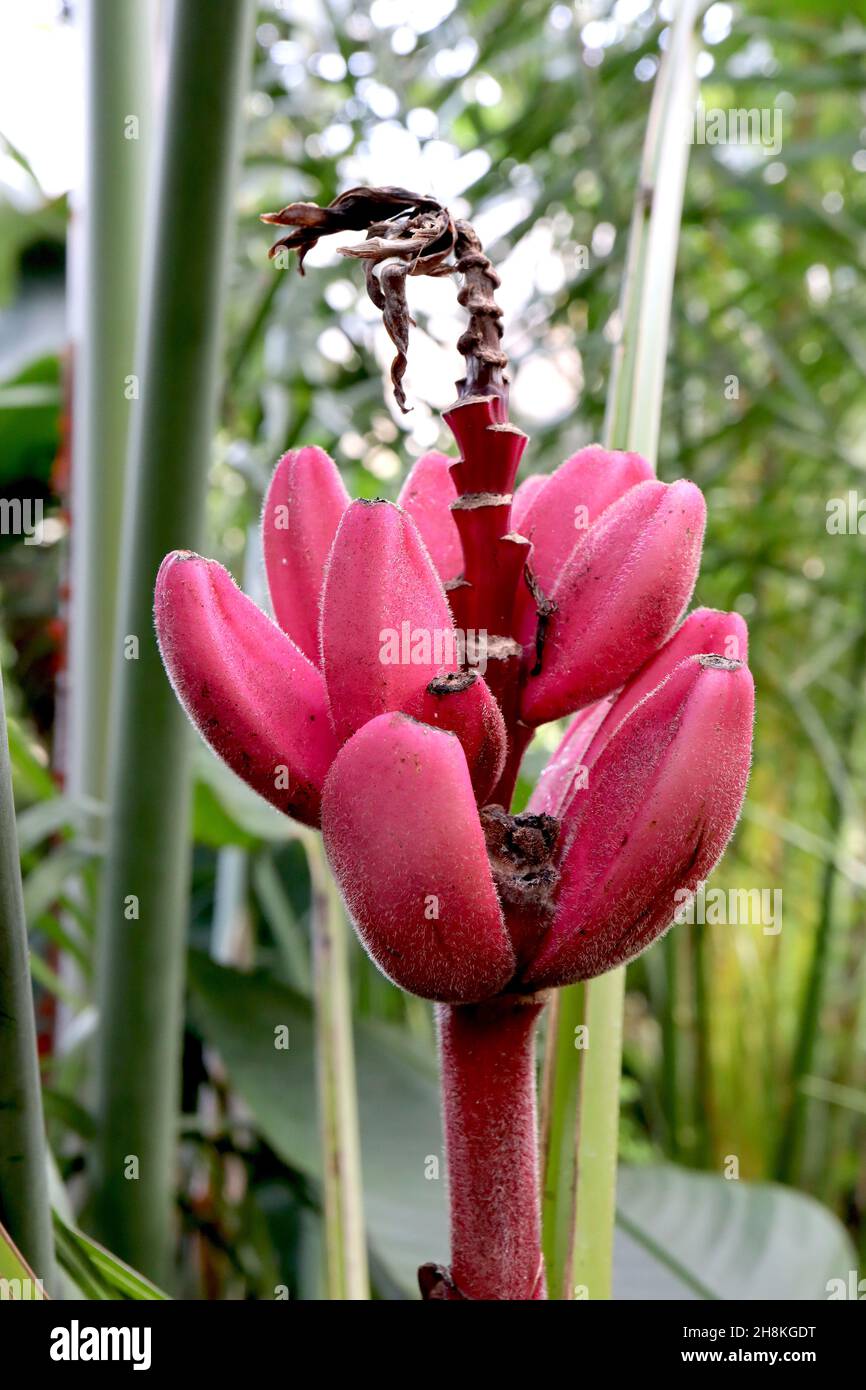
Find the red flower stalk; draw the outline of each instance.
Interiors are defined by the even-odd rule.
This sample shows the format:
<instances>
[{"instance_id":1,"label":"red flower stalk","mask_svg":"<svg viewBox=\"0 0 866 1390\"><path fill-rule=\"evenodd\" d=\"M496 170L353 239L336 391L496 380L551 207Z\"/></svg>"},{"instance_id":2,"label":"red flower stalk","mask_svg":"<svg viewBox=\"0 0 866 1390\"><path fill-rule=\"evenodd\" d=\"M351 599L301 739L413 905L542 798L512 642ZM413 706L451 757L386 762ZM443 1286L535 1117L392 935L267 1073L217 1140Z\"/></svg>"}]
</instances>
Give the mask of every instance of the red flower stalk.
<instances>
[{"instance_id":1,"label":"red flower stalk","mask_svg":"<svg viewBox=\"0 0 866 1390\"><path fill-rule=\"evenodd\" d=\"M548 989L595 976L639 954L668 927L680 902L716 865L738 818L748 775L754 706L744 624L738 616L700 608L682 621L697 576L705 516L703 497L691 482L659 483L642 457L590 446L546 478L532 477L513 491L526 437L506 421L507 391L493 272L472 231L433 201L396 189L355 189L324 209L297 204L267 219L296 229L281 243L305 252L324 232L367 227L368 241L343 253L365 258L368 287L399 350L392 371L400 404L408 329L406 275L462 272L470 325L459 344L468 364L459 399L446 414L460 457L429 453L414 464L399 502L350 503L333 462L318 448L296 450L279 461L263 512L264 553L276 623L255 608L218 564L186 554L166 557L156 583L156 624L165 666L190 717L217 753L266 799L308 824L321 824L326 850L363 945L382 971L403 988L437 1002L451 1202L452 1265L420 1271L426 1298L523 1300L546 1297L540 1250L533 1034ZM575 714L523 814L509 812L521 757L538 723Z\"/></svg>"},{"instance_id":2,"label":"red flower stalk","mask_svg":"<svg viewBox=\"0 0 866 1390\"><path fill-rule=\"evenodd\" d=\"M543 1264L540 1255L534 1041L535 1028L545 997L505 993L482 1004L453 1008L438 1006L437 1016L443 1079L443 1109L449 1164L452 1262L450 1270L430 1264L419 1270L422 1291L428 1299L529 1300L546 1298Z\"/></svg>"}]
</instances>

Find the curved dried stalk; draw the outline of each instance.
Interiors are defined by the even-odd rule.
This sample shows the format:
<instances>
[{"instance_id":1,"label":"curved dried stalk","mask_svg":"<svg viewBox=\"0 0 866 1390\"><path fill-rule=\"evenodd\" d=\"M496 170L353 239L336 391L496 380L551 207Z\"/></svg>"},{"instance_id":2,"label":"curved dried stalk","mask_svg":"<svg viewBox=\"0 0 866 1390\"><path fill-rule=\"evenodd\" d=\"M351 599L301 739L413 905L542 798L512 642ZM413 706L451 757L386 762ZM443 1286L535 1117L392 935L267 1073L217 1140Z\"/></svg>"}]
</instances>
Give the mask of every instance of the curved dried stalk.
<instances>
[{"instance_id":1,"label":"curved dried stalk","mask_svg":"<svg viewBox=\"0 0 866 1390\"><path fill-rule=\"evenodd\" d=\"M447 209L434 198L391 186L379 188L358 187L345 191L324 209L313 203L296 203L261 217L268 224L293 227L293 231L275 243L269 254L273 260L294 249L298 254L298 266L302 275L304 258L321 237L348 230L367 230L366 240L358 245L340 248L340 255L364 260L367 294L383 315L384 324L397 350L391 369L391 379L400 410L407 411L402 381L406 371L410 327L414 325L407 303L406 277L423 275L437 277L459 274L465 278L457 300L469 313L469 323L457 346L466 361L466 375L457 383L458 397L495 396L507 408L508 379L504 372L508 361L501 347L502 312L493 295L501 282L470 223L453 219Z\"/></svg>"}]
</instances>

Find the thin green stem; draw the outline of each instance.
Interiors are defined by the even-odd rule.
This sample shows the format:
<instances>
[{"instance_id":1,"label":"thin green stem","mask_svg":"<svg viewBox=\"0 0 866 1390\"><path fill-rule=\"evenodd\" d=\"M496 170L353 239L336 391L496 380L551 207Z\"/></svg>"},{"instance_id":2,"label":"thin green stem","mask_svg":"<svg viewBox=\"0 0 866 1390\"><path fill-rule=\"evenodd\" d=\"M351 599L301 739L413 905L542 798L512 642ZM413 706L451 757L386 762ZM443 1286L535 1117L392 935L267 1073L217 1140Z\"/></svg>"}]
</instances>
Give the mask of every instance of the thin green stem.
<instances>
[{"instance_id":1,"label":"thin green stem","mask_svg":"<svg viewBox=\"0 0 866 1390\"><path fill-rule=\"evenodd\" d=\"M674 20L653 95L636 198L620 306L620 339L614 354L605 428L606 447L636 450L655 463L658 443L670 308L689 149L687 133L696 98L695 20L702 6L699 0L682 0ZM574 1233L565 1288L567 1297L611 1298L612 1266L625 971L622 966L584 986L583 1018L587 1031L587 1049L580 1066L575 1143L576 1178L570 1202L561 1189L560 1199L548 1205L548 1224L564 1222ZM562 1085L563 1106L572 1101L574 1079ZM558 1024L573 1033L571 1009L565 1009ZM556 1038L557 1056L568 1056L566 1041ZM557 1237L548 1233L546 1243L555 1249Z\"/></svg>"},{"instance_id":2,"label":"thin green stem","mask_svg":"<svg viewBox=\"0 0 866 1390\"><path fill-rule=\"evenodd\" d=\"M94 1216L100 1238L123 1258L160 1283L167 1277L172 1228L174 1157L189 868L191 764L188 725L161 666L153 631L153 588L159 564L168 550L197 547L201 533L218 383L220 322L244 80L250 59L251 0L223 0L217 15L210 0L184 0L173 8L164 122L159 141L157 191L147 243L144 325L138 370L141 396L134 427L119 625L115 640L116 708L112 730L110 792L111 817L99 925L98 1127L94 1153Z\"/></svg>"},{"instance_id":3,"label":"thin green stem","mask_svg":"<svg viewBox=\"0 0 866 1390\"><path fill-rule=\"evenodd\" d=\"M573 1223L557 1219L557 1213L573 1209L576 1175L576 1120L580 1088L582 1049L585 1032L583 1016L585 985L580 984L556 991L551 1005L544 1081L542 1089L542 1151L543 1181L542 1198L543 1248L550 1299L563 1299L567 1296L566 1281L574 1233Z\"/></svg>"},{"instance_id":4,"label":"thin green stem","mask_svg":"<svg viewBox=\"0 0 866 1390\"><path fill-rule=\"evenodd\" d=\"M32 1269L50 1287L53 1274L53 1241L48 1195L44 1129L27 932L24 908L2 684L0 678L0 1221Z\"/></svg>"},{"instance_id":5,"label":"thin green stem","mask_svg":"<svg viewBox=\"0 0 866 1390\"><path fill-rule=\"evenodd\" d=\"M576 1178L572 1219L573 1236L567 1296L607 1301L612 1295L613 1238L616 1209L616 1182L623 1013L626 969L622 967L585 985L584 1017L587 1033L587 1050L582 1067L576 1129Z\"/></svg>"},{"instance_id":6,"label":"thin green stem","mask_svg":"<svg viewBox=\"0 0 866 1390\"><path fill-rule=\"evenodd\" d=\"M368 1300L369 1288L363 1207L358 1110L352 1028L347 926L343 905L329 869L319 836L303 832L311 883L311 916L319 1123L321 1143L326 1260L327 1295L330 1300Z\"/></svg>"},{"instance_id":7,"label":"thin green stem","mask_svg":"<svg viewBox=\"0 0 866 1390\"><path fill-rule=\"evenodd\" d=\"M73 797L105 798L108 740L128 433L136 396L134 355L147 158L151 142L150 61L153 13L149 0L88 0L84 7L86 163L82 205L77 211L72 235L80 243L79 274L72 277L74 396L72 448L71 549L67 734L63 756L66 786Z\"/></svg>"},{"instance_id":8,"label":"thin green stem","mask_svg":"<svg viewBox=\"0 0 866 1390\"><path fill-rule=\"evenodd\" d=\"M665 981L665 989L662 1013L662 1098L668 1136L668 1150L670 1157L676 1160L679 1156L680 1141L679 1082L678 1012L677 1003L679 984L679 976L676 938L669 934L658 946L663 958Z\"/></svg>"},{"instance_id":9,"label":"thin green stem","mask_svg":"<svg viewBox=\"0 0 866 1390\"><path fill-rule=\"evenodd\" d=\"M713 1016L711 1001L711 975L708 965L708 935L705 924L694 925L691 943L692 980L695 1015L695 1051L693 1075L693 1111L692 1120L695 1130L695 1146L694 1159L698 1166L709 1168L713 1162L714 1144L715 1078L713 1071L711 1051L711 1020Z\"/></svg>"}]
</instances>

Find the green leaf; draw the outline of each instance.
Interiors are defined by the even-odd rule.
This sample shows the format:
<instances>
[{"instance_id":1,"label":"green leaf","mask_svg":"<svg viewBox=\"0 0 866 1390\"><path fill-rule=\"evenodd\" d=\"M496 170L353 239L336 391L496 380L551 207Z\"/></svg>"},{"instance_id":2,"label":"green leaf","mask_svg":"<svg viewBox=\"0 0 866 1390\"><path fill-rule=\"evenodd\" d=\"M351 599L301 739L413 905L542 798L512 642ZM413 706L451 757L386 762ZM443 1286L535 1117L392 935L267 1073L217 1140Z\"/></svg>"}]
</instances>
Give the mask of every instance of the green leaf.
<instances>
[{"instance_id":1,"label":"green leaf","mask_svg":"<svg viewBox=\"0 0 866 1390\"><path fill-rule=\"evenodd\" d=\"M63 1001L74 1014L81 1012L86 1006L87 1001L84 997L77 994L65 984L58 972L48 965L46 961L35 952L31 952L29 957L31 974L34 981L47 991Z\"/></svg>"},{"instance_id":2,"label":"green leaf","mask_svg":"<svg viewBox=\"0 0 866 1390\"><path fill-rule=\"evenodd\" d=\"M26 1262L9 1235L4 1226L0 1223L0 1301L14 1300L27 1301L43 1300L46 1296L36 1276Z\"/></svg>"},{"instance_id":3,"label":"green leaf","mask_svg":"<svg viewBox=\"0 0 866 1390\"><path fill-rule=\"evenodd\" d=\"M85 1296L93 1300L156 1301L167 1301L169 1296L155 1285L101 1245L62 1219L55 1209L53 1216L58 1263L67 1275L74 1280Z\"/></svg>"},{"instance_id":4,"label":"green leaf","mask_svg":"<svg viewBox=\"0 0 866 1390\"><path fill-rule=\"evenodd\" d=\"M267 852L256 857L252 870L252 888L275 939L287 971L289 982L302 994L309 995L311 986L311 973L308 943L273 859Z\"/></svg>"},{"instance_id":5,"label":"green leaf","mask_svg":"<svg viewBox=\"0 0 866 1390\"><path fill-rule=\"evenodd\" d=\"M13 783L17 801L20 794L30 800L42 800L56 797L56 789L50 771L34 750L38 747L14 717L8 717L7 732L12 769Z\"/></svg>"},{"instance_id":6,"label":"green leaf","mask_svg":"<svg viewBox=\"0 0 866 1390\"><path fill-rule=\"evenodd\" d=\"M79 849L72 845L64 845L44 857L26 877L23 884L23 894L25 913L28 925L31 929L36 922L65 898L70 882L82 866L84 857Z\"/></svg>"},{"instance_id":7,"label":"green leaf","mask_svg":"<svg viewBox=\"0 0 866 1390\"><path fill-rule=\"evenodd\" d=\"M258 842L233 819L212 787L202 780L197 780L194 785L193 798L193 837L196 843L214 849L220 849L232 846L248 849L254 848Z\"/></svg>"},{"instance_id":8,"label":"green leaf","mask_svg":"<svg viewBox=\"0 0 866 1390\"><path fill-rule=\"evenodd\" d=\"M620 1178L614 1284L617 1299L824 1299L827 1281L856 1268L856 1256L839 1221L811 1198L778 1186L742 1182L667 1166L623 1169ZM362 1022L356 1029L365 1208L375 1268L405 1296L414 1291L417 1266L426 1260L448 1258L439 1097L432 1058L390 1027ZM313 1034L308 1002L263 972L241 974L194 953L190 961L193 1016L205 1037L220 1050L234 1084L254 1114L261 1134L290 1166L318 1178L319 1162L315 1112ZM275 1048L275 1028L289 1027L289 1049ZM430 1157L439 1159L438 1177L428 1177Z\"/></svg>"},{"instance_id":9,"label":"green leaf","mask_svg":"<svg viewBox=\"0 0 866 1390\"><path fill-rule=\"evenodd\" d=\"M412 1040L386 1026L365 1022L356 1027L355 1035L361 1127L365 1211L374 1265L404 1294L415 1291L417 1266L427 1260L445 1260L447 1253L444 1162L437 1082L433 1058L413 1047ZM311 1010L308 1001L262 972L243 974L220 966L195 952L189 959L193 1017L204 1036L219 1049L235 1086L253 1112L262 1135L288 1165L316 1179L320 1173L314 1080L315 1064ZM276 1030L289 1028L289 1048L275 1047Z\"/></svg>"},{"instance_id":10,"label":"green leaf","mask_svg":"<svg viewBox=\"0 0 866 1390\"><path fill-rule=\"evenodd\" d=\"M58 358L48 357L35 362L13 378L6 381L0 399L0 485L8 485L16 479L33 479L47 485L59 443L59 428L60 364ZM44 388L51 388L46 399Z\"/></svg>"},{"instance_id":11,"label":"green leaf","mask_svg":"<svg viewBox=\"0 0 866 1390\"><path fill-rule=\"evenodd\" d=\"M22 855L36 848L41 841L56 834L80 830L86 823L88 817L98 815L103 809L101 803L87 797L77 800L67 796L55 795L40 801L20 812L17 819L20 851Z\"/></svg>"},{"instance_id":12,"label":"green leaf","mask_svg":"<svg viewBox=\"0 0 866 1390\"><path fill-rule=\"evenodd\" d=\"M284 842L294 834L291 822L249 788L202 744L195 747L194 762L196 776L195 797L195 824L196 838L215 847L231 844L251 848L261 841Z\"/></svg>"},{"instance_id":13,"label":"green leaf","mask_svg":"<svg viewBox=\"0 0 866 1390\"><path fill-rule=\"evenodd\" d=\"M618 1299L826 1300L830 1279L847 1279L849 1271L857 1267L857 1256L841 1223L814 1199L777 1185L732 1180L669 1166L622 1169L619 1182L617 1259L613 1292Z\"/></svg>"}]
</instances>

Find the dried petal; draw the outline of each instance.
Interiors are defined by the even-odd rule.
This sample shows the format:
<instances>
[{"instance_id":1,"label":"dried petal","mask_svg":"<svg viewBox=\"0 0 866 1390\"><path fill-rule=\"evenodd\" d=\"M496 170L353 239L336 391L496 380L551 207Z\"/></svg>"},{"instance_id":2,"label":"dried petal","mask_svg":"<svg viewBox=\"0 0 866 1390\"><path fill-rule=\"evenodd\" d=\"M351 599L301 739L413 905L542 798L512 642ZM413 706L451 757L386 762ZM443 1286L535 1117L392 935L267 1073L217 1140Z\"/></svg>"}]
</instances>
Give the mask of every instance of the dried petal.
<instances>
[{"instance_id":1,"label":"dried petal","mask_svg":"<svg viewBox=\"0 0 866 1390\"><path fill-rule=\"evenodd\" d=\"M299 268L303 271L303 259L321 237L348 230L362 230L381 219L388 219L413 209L419 212L442 213L441 203L427 195L420 195L396 186L379 187L356 187L343 191L325 209L308 202L290 204L278 212L262 214L261 220L272 225L293 227L297 229L276 242L268 255L275 257L280 248L299 251Z\"/></svg>"}]
</instances>

